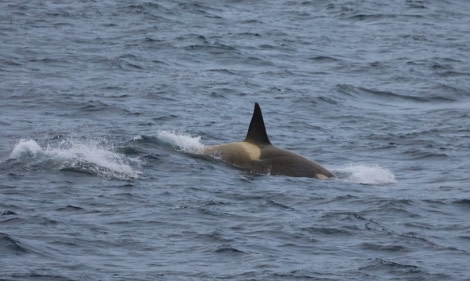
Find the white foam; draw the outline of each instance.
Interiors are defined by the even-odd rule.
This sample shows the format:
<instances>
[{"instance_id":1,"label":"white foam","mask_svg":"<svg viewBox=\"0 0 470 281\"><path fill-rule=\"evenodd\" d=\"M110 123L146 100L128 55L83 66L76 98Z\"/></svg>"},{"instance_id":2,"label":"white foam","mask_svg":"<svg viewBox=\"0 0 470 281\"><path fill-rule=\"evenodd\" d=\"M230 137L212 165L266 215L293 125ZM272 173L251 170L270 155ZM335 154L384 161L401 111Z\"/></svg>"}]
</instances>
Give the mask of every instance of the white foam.
<instances>
[{"instance_id":1,"label":"white foam","mask_svg":"<svg viewBox=\"0 0 470 281\"><path fill-rule=\"evenodd\" d=\"M34 156L41 152L42 152L42 148L39 146L37 142L33 140L29 140L21 139L19 143L16 145L11 153L9 158L12 159L18 159L25 156L30 157Z\"/></svg>"},{"instance_id":2,"label":"white foam","mask_svg":"<svg viewBox=\"0 0 470 281\"><path fill-rule=\"evenodd\" d=\"M201 142L201 136L193 137L187 133L183 132L173 131L158 131L156 135L159 140L171 145L175 147L179 150L184 152L193 153L199 153L203 150L204 146Z\"/></svg>"},{"instance_id":3,"label":"white foam","mask_svg":"<svg viewBox=\"0 0 470 281\"><path fill-rule=\"evenodd\" d=\"M380 185L393 184L397 182L394 174L390 170L383 168L378 165L358 164L350 164L348 166L336 169L333 169L333 171L337 176L338 179L346 182L363 184L368 185Z\"/></svg>"},{"instance_id":4,"label":"white foam","mask_svg":"<svg viewBox=\"0 0 470 281\"><path fill-rule=\"evenodd\" d=\"M113 151L113 146L108 144L99 144L99 142L90 140L78 142L70 139L64 140L57 144L49 144L46 148L42 148L35 140L26 140L22 139L15 146L10 155L10 159L26 160L28 158L33 159L37 162L44 163L52 161L61 169L68 168L76 169L106 177L114 177L123 179L130 178L136 178L140 174L130 166L130 162L138 161L126 157Z\"/></svg>"}]
</instances>

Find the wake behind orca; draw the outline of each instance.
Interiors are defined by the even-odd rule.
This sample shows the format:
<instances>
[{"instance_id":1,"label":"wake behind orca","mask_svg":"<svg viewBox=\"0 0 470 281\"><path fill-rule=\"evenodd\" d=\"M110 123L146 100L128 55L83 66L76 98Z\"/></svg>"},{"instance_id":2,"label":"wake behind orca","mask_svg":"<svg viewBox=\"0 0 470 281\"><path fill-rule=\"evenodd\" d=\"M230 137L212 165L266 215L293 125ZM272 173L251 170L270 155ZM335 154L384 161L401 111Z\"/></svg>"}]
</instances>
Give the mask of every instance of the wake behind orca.
<instances>
[{"instance_id":1,"label":"wake behind orca","mask_svg":"<svg viewBox=\"0 0 470 281\"><path fill-rule=\"evenodd\" d=\"M255 103L254 111L245 140L240 142L209 146L203 150L203 154L218 158L225 162L234 166L254 173L261 174L282 175L296 177L306 177L324 179L335 177L331 172L312 161L301 156L283 149L278 148L271 144L266 131L261 110L259 105Z\"/></svg>"}]
</instances>

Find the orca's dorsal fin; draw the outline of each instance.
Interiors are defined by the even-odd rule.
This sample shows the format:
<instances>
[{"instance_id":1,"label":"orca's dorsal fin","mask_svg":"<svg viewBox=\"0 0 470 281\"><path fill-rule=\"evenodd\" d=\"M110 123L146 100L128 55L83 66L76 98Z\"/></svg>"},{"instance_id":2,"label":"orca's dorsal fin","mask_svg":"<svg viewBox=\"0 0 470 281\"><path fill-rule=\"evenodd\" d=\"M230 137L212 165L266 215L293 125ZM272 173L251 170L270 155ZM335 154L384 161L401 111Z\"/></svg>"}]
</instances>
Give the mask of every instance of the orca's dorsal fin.
<instances>
[{"instance_id":1,"label":"orca's dorsal fin","mask_svg":"<svg viewBox=\"0 0 470 281\"><path fill-rule=\"evenodd\" d=\"M251 143L259 145L264 144L271 144L267 135L262 114L260 107L257 102L255 104L254 110L253 114L245 141Z\"/></svg>"}]
</instances>

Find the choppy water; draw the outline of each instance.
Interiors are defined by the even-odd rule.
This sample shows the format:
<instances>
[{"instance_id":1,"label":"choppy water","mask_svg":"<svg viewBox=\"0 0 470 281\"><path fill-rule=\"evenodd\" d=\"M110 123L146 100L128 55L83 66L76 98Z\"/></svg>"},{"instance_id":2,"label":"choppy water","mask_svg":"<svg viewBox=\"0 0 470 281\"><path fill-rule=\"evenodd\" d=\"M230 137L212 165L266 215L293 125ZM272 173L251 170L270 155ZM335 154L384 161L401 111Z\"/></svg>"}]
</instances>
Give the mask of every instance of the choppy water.
<instances>
[{"instance_id":1,"label":"choppy water","mask_svg":"<svg viewBox=\"0 0 470 281\"><path fill-rule=\"evenodd\" d=\"M344 0L280 1L0 1L0 280L450 280L470 280L470 178L468 174L470 161L470 1L348 1ZM197 155L204 145L242 140L245 135L255 101L260 103L272 143L305 156L335 172L337 179L325 181L311 179L253 175Z\"/></svg>"}]
</instances>

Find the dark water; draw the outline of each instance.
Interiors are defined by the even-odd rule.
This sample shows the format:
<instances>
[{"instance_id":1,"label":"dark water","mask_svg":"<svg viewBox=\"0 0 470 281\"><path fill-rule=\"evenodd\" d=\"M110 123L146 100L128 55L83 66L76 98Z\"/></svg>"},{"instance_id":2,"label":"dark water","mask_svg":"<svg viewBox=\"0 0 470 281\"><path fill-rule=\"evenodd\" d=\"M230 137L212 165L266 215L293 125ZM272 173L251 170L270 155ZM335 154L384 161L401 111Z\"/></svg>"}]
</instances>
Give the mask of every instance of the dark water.
<instances>
[{"instance_id":1,"label":"dark water","mask_svg":"<svg viewBox=\"0 0 470 281\"><path fill-rule=\"evenodd\" d=\"M470 280L470 168L470 1L369 1L321 0L305 1L0 1L0 280ZM337 179L324 181L310 179L253 175L197 155L204 145L242 140L246 132L254 102L260 102L271 142L314 160L336 173Z\"/></svg>"}]
</instances>

